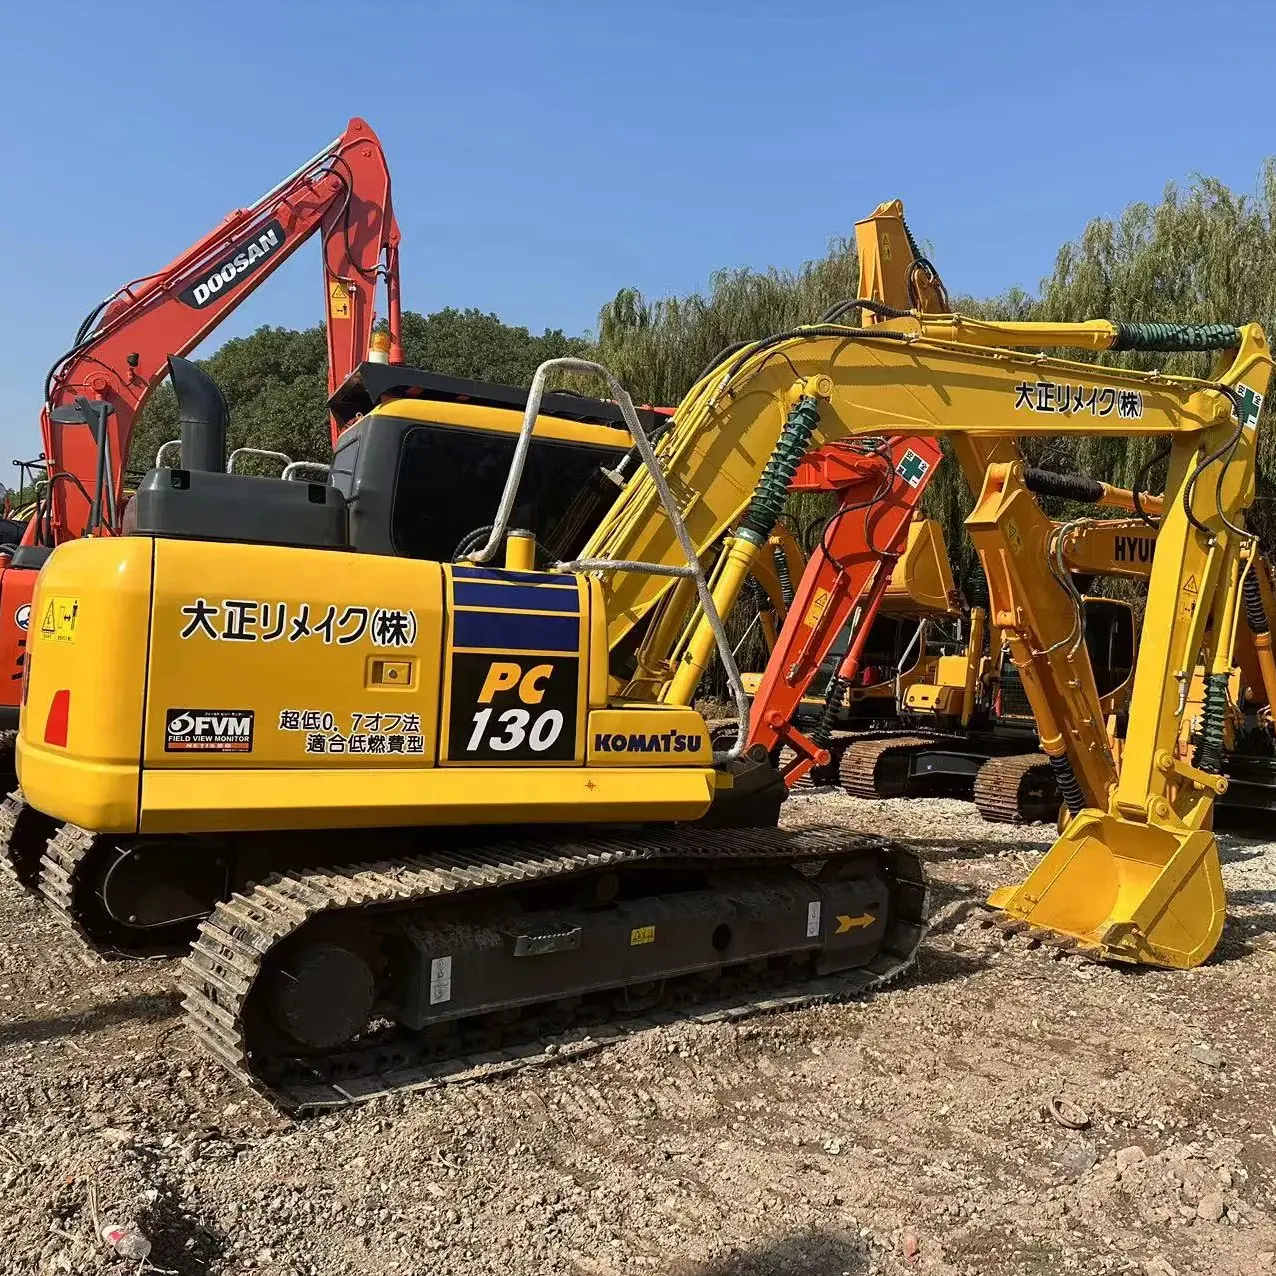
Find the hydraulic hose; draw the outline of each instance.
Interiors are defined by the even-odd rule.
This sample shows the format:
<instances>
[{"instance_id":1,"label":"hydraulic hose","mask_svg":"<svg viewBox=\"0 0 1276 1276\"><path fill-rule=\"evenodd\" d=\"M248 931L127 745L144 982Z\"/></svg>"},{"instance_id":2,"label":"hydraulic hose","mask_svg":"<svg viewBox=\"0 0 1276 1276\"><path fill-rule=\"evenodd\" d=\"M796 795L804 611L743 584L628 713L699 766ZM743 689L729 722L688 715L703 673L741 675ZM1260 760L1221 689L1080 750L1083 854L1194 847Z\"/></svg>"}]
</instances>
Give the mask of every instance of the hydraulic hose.
<instances>
[{"instance_id":1,"label":"hydraulic hose","mask_svg":"<svg viewBox=\"0 0 1276 1276\"><path fill-rule=\"evenodd\" d=\"M1137 351L1171 353L1233 349L1241 344L1240 330L1232 324L1216 323L1198 325L1151 322L1147 323L1115 323L1116 334L1110 349L1117 351Z\"/></svg>"},{"instance_id":2,"label":"hydraulic hose","mask_svg":"<svg viewBox=\"0 0 1276 1276\"><path fill-rule=\"evenodd\" d=\"M752 499L743 516L737 535L761 546L768 539L783 512L790 485L803 458L810 449L811 441L820 419L817 399L811 395L804 395L789 413L782 432L764 469Z\"/></svg>"},{"instance_id":3,"label":"hydraulic hose","mask_svg":"<svg viewBox=\"0 0 1276 1276\"><path fill-rule=\"evenodd\" d=\"M1024 484L1030 491L1038 495L1068 499L1087 504L1098 504L1102 499L1106 488L1102 482L1082 475L1057 472L1033 467L1024 470Z\"/></svg>"},{"instance_id":4,"label":"hydraulic hose","mask_svg":"<svg viewBox=\"0 0 1276 1276\"><path fill-rule=\"evenodd\" d=\"M1243 586L1243 598L1247 623L1252 633L1259 635L1268 634L1270 629L1264 608L1260 589L1257 578L1252 570L1245 575Z\"/></svg>"},{"instance_id":5,"label":"hydraulic hose","mask_svg":"<svg viewBox=\"0 0 1276 1276\"><path fill-rule=\"evenodd\" d=\"M773 553L777 577L780 585L781 594L786 610L792 605L794 590L790 573L788 559L782 548L776 547Z\"/></svg>"},{"instance_id":6,"label":"hydraulic hose","mask_svg":"<svg viewBox=\"0 0 1276 1276\"><path fill-rule=\"evenodd\" d=\"M819 720L810 734L810 738L822 749L828 749L832 733L836 725L836 716L843 704L845 695L850 686L850 681L835 674L830 680L826 692L824 704Z\"/></svg>"}]
</instances>

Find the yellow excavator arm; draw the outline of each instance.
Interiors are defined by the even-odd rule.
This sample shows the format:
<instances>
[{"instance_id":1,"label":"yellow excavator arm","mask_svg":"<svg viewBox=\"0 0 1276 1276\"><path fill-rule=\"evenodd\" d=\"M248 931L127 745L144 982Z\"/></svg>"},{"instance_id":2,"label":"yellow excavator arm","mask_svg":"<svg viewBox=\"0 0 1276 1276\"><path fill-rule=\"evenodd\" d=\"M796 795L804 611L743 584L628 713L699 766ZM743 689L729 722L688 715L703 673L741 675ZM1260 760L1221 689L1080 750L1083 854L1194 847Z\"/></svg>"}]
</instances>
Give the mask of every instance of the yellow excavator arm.
<instances>
[{"instance_id":1,"label":"yellow excavator arm","mask_svg":"<svg viewBox=\"0 0 1276 1276\"><path fill-rule=\"evenodd\" d=\"M1016 440L1035 435L1170 436L1169 464L1131 706L1131 727L1118 774L1108 751L1105 724L1084 644L1016 652L1034 678L1024 683L1044 736L1090 803L1069 825L1044 876L1001 902L1018 914L1117 957L1185 966L1204 959L1221 929L1221 885L1208 821L1213 797L1225 785L1209 742L1192 762L1176 756L1179 720L1193 668L1202 660L1224 696L1240 594L1240 559L1248 538L1238 521L1253 497L1257 418L1272 366L1266 339L1259 326L1178 328L1168 325L974 323L957 316L910 315L859 328L824 323L777 334L731 353L701 378L679 408L658 452L662 468L694 544L703 555L727 535L713 578L714 602L726 613L782 508L789 476L810 448L856 435L945 435L978 501L969 525L989 579L994 626L1010 633L1035 631L1040 621L1023 613L1034 604L1051 525L1024 486ZM649 475L634 476L581 557L676 564L682 553ZM1220 359L1212 381L1106 367L1039 354L1040 349L1067 348L1215 349ZM682 603L659 578L618 572L605 585L612 645L656 605ZM702 616L664 690L665 703L688 704L714 650L714 635ZM1189 925L1165 920L1189 876L1199 880ZM657 614L649 632L681 636L685 627Z\"/></svg>"}]
</instances>

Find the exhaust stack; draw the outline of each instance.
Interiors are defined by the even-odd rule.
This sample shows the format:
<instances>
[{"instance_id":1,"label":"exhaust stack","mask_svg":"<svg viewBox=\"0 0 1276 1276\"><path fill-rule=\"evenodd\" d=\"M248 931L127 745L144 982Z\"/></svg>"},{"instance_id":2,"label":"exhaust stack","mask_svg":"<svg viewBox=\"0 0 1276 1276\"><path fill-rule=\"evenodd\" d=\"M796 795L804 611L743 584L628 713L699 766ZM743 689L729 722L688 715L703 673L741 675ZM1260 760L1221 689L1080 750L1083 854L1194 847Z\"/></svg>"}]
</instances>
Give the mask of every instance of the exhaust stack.
<instances>
[{"instance_id":1,"label":"exhaust stack","mask_svg":"<svg viewBox=\"0 0 1276 1276\"><path fill-rule=\"evenodd\" d=\"M181 453L180 466L187 470L224 472L229 410L222 392L213 380L193 362L171 354L168 358L169 377L178 401Z\"/></svg>"}]
</instances>

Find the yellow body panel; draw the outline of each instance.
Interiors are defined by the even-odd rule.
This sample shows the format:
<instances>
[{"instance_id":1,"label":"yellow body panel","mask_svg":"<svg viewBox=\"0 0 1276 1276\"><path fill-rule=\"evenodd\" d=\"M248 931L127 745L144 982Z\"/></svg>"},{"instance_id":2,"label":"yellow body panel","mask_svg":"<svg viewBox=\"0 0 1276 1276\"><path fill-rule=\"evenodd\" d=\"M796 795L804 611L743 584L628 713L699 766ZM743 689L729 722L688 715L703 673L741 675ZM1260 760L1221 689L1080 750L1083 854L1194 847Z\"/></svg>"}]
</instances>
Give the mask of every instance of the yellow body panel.
<instances>
[{"instance_id":1,"label":"yellow body panel","mask_svg":"<svg viewBox=\"0 0 1276 1276\"><path fill-rule=\"evenodd\" d=\"M477 824L606 823L641 819L692 820L706 813L713 794L714 774L708 766L673 768L668 761L657 776L647 767L504 768L497 775L487 768L405 770L242 771L230 783L222 770L148 771L143 784L143 833L196 833L282 829L432 826Z\"/></svg>"},{"instance_id":2,"label":"yellow body panel","mask_svg":"<svg viewBox=\"0 0 1276 1276\"><path fill-rule=\"evenodd\" d=\"M955 717L961 713L964 686L947 686L923 683L919 683L906 688L903 697L903 707L908 713L930 715L938 717Z\"/></svg>"},{"instance_id":3,"label":"yellow body panel","mask_svg":"<svg viewBox=\"0 0 1276 1276\"><path fill-rule=\"evenodd\" d=\"M359 747L361 768L429 767L435 759L436 734L428 727L438 716L443 617L441 566L435 563L365 555L356 574L336 569L351 564L349 556L256 545L235 546L179 540L156 540L153 609L143 761L147 768L269 769L309 769L339 766ZM165 729L173 708L231 710L243 707L254 714L251 749L186 750ZM386 738L385 751L369 752L373 736ZM390 753L389 736L404 736L403 748ZM389 642L374 641L378 628Z\"/></svg>"},{"instance_id":4,"label":"yellow body panel","mask_svg":"<svg viewBox=\"0 0 1276 1276\"><path fill-rule=\"evenodd\" d=\"M32 616L51 615L48 632L33 624L29 682L19 739L20 774L29 799L41 811L99 832L190 833L286 829L492 823L600 822L693 819L707 811L715 786L707 731L700 715L687 708L591 709L606 687L606 650L598 581L576 576L502 571L386 557L260 546L128 537L72 542L52 554L37 583ZM590 747L598 769L585 767L586 739L624 733L624 750ZM65 744L50 732L61 692L67 700Z\"/></svg>"},{"instance_id":5,"label":"yellow body panel","mask_svg":"<svg viewBox=\"0 0 1276 1276\"><path fill-rule=\"evenodd\" d=\"M27 800L38 809L92 829L135 827L138 803L138 747L146 683L153 542L140 539L72 541L59 548L40 574L33 594L17 764ZM64 747L46 742L57 691L66 691L66 734ZM76 599L74 629L69 641L58 636L55 599Z\"/></svg>"}]
</instances>

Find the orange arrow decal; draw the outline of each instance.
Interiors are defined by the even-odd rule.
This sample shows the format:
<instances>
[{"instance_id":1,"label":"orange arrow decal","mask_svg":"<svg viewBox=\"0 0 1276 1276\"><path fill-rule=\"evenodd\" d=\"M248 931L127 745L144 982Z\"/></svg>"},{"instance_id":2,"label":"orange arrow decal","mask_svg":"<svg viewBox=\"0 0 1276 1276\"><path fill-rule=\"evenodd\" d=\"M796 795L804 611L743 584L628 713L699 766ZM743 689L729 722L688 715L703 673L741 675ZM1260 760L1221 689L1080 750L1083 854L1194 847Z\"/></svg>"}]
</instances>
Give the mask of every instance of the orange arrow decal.
<instances>
[{"instance_id":1,"label":"orange arrow decal","mask_svg":"<svg viewBox=\"0 0 1276 1276\"><path fill-rule=\"evenodd\" d=\"M876 920L874 915L866 913L857 917L853 917L846 915L837 915L837 925L836 933L841 934L858 927L867 927L873 924Z\"/></svg>"}]
</instances>

